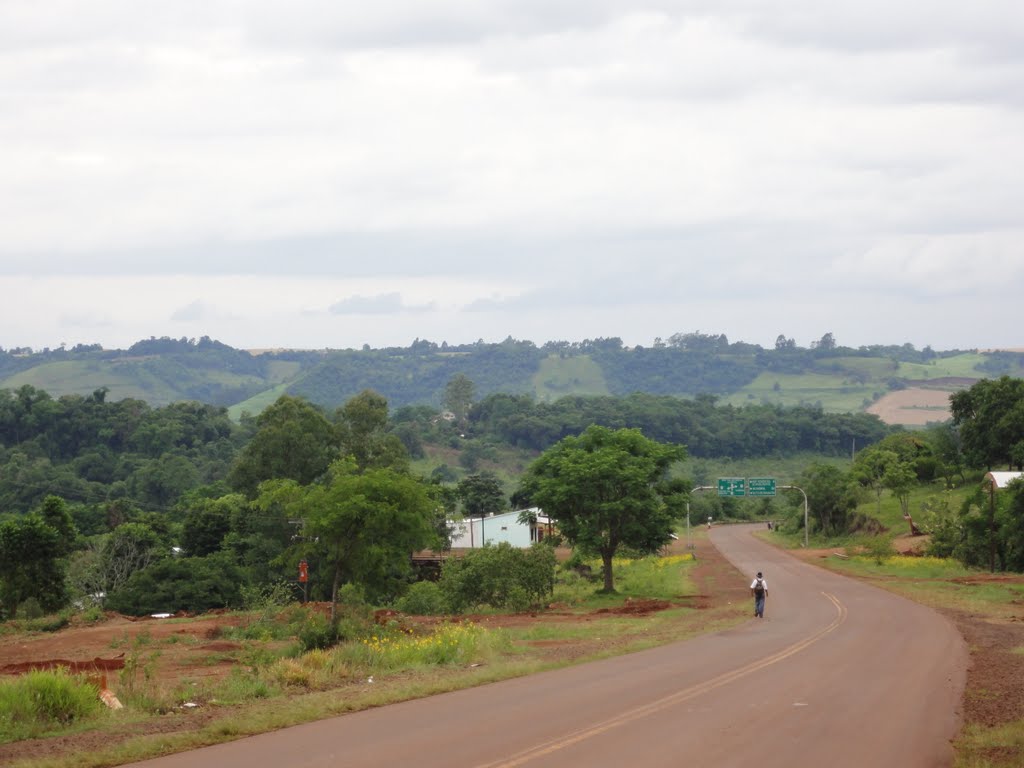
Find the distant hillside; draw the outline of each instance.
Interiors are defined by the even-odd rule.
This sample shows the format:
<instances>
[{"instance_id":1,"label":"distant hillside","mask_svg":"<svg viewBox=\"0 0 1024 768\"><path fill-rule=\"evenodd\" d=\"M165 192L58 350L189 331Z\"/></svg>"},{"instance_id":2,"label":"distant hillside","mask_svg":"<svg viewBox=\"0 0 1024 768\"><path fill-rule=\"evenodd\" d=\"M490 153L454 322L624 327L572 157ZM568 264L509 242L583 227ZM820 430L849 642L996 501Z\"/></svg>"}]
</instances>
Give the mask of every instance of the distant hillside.
<instances>
[{"instance_id":1,"label":"distant hillside","mask_svg":"<svg viewBox=\"0 0 1024 768\"><path fill-rule=\"evenodd\" d=\"M284 350L241 351L207 338L142 340L126 350L105 350L97 345L51 350L0 350L0 389L14 389L27 384L57 396L107 390L107 399L137 398L156 406L189 399L228 407L233 418L261 411L283 393L301 395L331 410L367 387L383 394L393 408L417 404L440 406L447 381L459 373L474 381L477 399L496 392L530 395L542 403L573 395L626 395L636 392L684 397L711 395L730 404L761 403L816 406L829 413L872 411L890 423L919 424L948 418L947 395L984 377L1024 375L1024 353L1006 350L987 352L916 350L912 345L848 348L835 345L829 334L809 350L781 337L773 349L727 340L723 335L679 334L648 347L625 347L618 338L543 344L515 340L454 346L418 340L406 348L308 351Z\"/></svg>"}]
</instances>

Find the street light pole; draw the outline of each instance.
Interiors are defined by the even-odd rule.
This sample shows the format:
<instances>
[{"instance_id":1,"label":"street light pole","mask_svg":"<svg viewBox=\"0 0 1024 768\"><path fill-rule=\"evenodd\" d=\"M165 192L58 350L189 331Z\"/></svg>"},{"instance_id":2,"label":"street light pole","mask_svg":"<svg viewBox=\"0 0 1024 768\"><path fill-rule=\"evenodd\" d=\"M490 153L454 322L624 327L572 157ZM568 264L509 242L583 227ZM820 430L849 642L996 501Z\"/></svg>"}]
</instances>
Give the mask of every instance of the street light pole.
<instances>
[{"instance_id":1,"label":"street light pole","mask_svg":"<svg viewBox=\"0 0 1024 768\"><path fill-rule=\"evenodd\" d=\"M782 489L794 489L800 491L803 496L804 502L804 544L805 548L808 548L808 499L804 490L798 486L792 485L779 486Z\"/></svg>"},{"instance_id":2,"label":"street light pole","mask_svg":"<svg viewBox=\"0 0 1024 768\"><path fill-rule=\"evenodd\" d=\"M690 503L688 499L686 503L687 525L687 549L692 549L692 545L690 541ZM712 490L713 486L698 486L693 488L691 492L710 490Z\"/></svg>"}]
</instances>

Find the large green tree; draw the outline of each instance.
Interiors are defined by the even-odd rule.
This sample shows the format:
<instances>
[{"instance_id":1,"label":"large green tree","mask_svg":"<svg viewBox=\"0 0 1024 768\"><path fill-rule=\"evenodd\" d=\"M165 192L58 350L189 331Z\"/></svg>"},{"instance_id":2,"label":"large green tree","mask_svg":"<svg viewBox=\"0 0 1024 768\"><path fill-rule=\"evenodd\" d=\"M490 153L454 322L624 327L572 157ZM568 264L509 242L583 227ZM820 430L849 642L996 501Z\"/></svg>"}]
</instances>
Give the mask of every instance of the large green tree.
<instances>
[{"instance_id":1,"label":"large green tree","mask_svg":"<svg viewBox=\"0 0 1024 768\"><path fill-rule=\"evenodd\" d=\"M31 514L0 524L0 613L7 618L15 618L19 604L30 598L35 598L43 609L49 611L61 607L66 600L65 574L61 558L67 552L59 531L50 525L38 514Z\"/></svg>"},{"instance_id":2,"label":"large green tree","mask_svg":"<svg viewBox=\"0 0 1024 768\"><path fill-rule=\"evenodd\" d=\"M955 393L950 397L952 421L960 430L963 449L969 465L989 469L1004 467L1021 469L1024 464L1024 379L1003 376L996 380L985 379L977 382L969 388Z\"/></svg>"},{"instance_id":3,"label":"large green tree","mask_svg":"<svg viewBox=\"0 0 1024 768\"><path fill-rule=\"evenodd\" d=\"M408 453L399 436L388 432L388 402L382 395L371 390L365 390L347 401L337 414L342 454L353 457L359 470L388 467L402 470L408 465Z\"/></svg>"},{"instance_id":4,"label":"large green tree","mask_svg":"<svg viewBox=\"0 0 1024 768\"><path fill-rule=\"evenodd\" d=\"M545 452L528 467L524 482L529 499L554 520L561 534L583 552L601 556L605 591L614 592L612 560L621 545L639 553L653 553L669 542L676 522L683 514L685 498L678 484L669 483L669 467L685 458L686 452L682 446L664 444L648 439L637 429L614 430L593 425L577 437L567 437Z\"/></svg>"},{"instance_id":5,"label":"large green tree","mask_svg":"<svg viewBox=\"0 0 1024 768\"><path fill-rule=\"evenodd\" d=\"M443 404L454 416L457 424L461 426L465 425L471 407L473 403L475 392L475 384L464 373L458 373L449 380L445 388Z\"/></svg>"},{"instance_id":6,"label":"large green tree","mask_svg":"<svg viewBox=\"0 0 1024 768\"><path fill-rule=\"evenodd\" d=\"M324 474L331 462L338 457L339 447L336 429L319 408L303 399L284 395L256 418L257 432L243 450L232 468L228 479L232 487L253 497L260 483L272 479L290 479L300 484L307 484Z\"/></svg>"},{"instance_id":7,"label":"large green tree","mask_svg":"<svg viewBox=\"0 0 1024 768\"><path fill-rule=\"evenodd\" d=\"M304 520L303 536L317 542L325 558L331 563L332 576L331 595L333 620L339 587L344 583L352 583L363 587L370 596L378 598L391 596L411 570L410 556L413 552L438 543L432 520L436 504L426 485L409 475L390 469L375 469L359 474L351 461L340 461L333 464L324 482L303 487L293 481L273 481L263 486L256 505L268 510L278 505L289 517Z\"/></svg>"},{"instance_id":8,"label":"large green tree","mask_svg":"<svg viewBox=\"0 0 1024 768\"><path fill-rule=\"evenodd\" d=\"M821 530L828 534L836 534L846 532L851 517L858 505L855 481L835 465L814 462L802 474L800 485L807 495L808 506L818 520Z\"/></svg>"},{"instance_id":9,"label":"large green tree","mask_svg":"<svg viewBox=\"0 0 1024 768\"><path fill-rule=\"evenodd\" d=\"M877 512L881 514L881 497L887 486L886 478L891 467L900 463L899 455L894 451L875 447L871 447L860 451L856 456L851 471L851 477L863 486L872 490L876 496Z\"/></svg>"}]
</instances>

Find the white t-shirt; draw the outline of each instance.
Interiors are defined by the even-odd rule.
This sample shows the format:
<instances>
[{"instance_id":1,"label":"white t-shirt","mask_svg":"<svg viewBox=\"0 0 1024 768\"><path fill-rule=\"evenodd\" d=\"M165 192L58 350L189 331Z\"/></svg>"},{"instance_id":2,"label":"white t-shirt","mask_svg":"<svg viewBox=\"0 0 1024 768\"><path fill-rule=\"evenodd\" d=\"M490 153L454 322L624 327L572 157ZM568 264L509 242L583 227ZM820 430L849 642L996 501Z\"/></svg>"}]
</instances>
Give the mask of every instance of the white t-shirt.
<instances>
[{"instance_id":1,"label":"white t-shirt","mask_svg":"<svg viewBox=\"0 0 1024 768\"><path fill-rule=\"evenodd\" d=\"M766 580L763 578L759 579L755 578L751 584L750 589L754 589L759 581L760 581L766 595L768 590Z\"/></svg>"}]
</instances>

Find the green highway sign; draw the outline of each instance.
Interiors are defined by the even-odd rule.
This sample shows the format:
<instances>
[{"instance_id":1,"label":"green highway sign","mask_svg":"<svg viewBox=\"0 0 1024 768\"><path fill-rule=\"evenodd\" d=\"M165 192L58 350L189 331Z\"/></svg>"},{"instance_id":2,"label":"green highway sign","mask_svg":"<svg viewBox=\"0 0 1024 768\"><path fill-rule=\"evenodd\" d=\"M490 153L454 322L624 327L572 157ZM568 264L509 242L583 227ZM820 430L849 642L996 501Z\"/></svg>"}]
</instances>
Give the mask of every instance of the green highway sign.
<instances>
[{"instance_id":1,"label":"green highway sign","mask_svg":"<svg viewBox=\"0 0 1024 768\"><path fill-rule=\"evenodd\" d=\"M744 478L718 478L718 495L724 497L742 497L746 495L746 482Z\"/></svg>"},{"instance_id":2,"label":"green highway sign","mask_svg":"<svg viewBox=\"0 0 1024 768\"><path fill-rule=\"evenodd\" d=\"M748 495L752 497L774 497L776 494L776 482L775 478L748 478L747 483Z\"/></svg>"}]
</instances>

